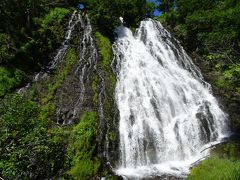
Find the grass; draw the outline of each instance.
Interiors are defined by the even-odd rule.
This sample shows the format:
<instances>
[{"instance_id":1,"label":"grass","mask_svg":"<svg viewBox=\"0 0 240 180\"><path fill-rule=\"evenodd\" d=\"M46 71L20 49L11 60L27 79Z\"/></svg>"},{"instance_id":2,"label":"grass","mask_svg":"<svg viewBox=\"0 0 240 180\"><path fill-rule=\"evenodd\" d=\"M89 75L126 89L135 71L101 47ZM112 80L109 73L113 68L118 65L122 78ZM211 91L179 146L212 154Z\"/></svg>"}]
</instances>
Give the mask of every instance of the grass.
<instances>
[{"instance_id":1,"label":"grass","mask_svg":"<svg viewBox=\"0 0 240 180\"><path fill-rule=\"evenodd\" d=\"M228 142L230 143L220 145L215 148L211 151L211 157L203 161L198 165L192 169L190 175L187 179L194 180L209 180L213 179L220 180L235 180L240 179L240 152L239 154L240 144L237 142Z\"/></svg>"},{"instance_id":2,"label":"grass","mask_svg":"<svg viewBox=\"0 0 240 180\"><path fill-rule=\"evenodd\" d=\"M240 161L236 160L235 161L224 158L220 158L216 156L214 156L205 160L200 164L192 169L190 174L188 178L188 180L230 180L236 180L240 179Z\"/></svg>"}]
</instances>

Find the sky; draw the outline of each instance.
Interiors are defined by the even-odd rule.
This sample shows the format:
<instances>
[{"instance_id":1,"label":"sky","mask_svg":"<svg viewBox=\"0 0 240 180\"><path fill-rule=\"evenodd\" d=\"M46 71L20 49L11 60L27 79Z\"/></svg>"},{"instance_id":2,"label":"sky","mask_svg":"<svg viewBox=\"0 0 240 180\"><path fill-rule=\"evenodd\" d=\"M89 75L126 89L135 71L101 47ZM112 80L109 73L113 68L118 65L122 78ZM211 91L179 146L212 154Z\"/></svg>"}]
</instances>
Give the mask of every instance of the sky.
<instances>
[{"instance_id":1,"label":"sky","mask_svg":"<svg viewBox=\"0 0 240 180\"><path fill-rule=\"evenodd\" d=\"M158 16L162 13L158 10L156 8L155 11L153 13L154 16ZM159 4L159 0L158 2L155 0L146 0L149 2L155 2L156 6L157 5Z\"/></svg>"}]
</instances>

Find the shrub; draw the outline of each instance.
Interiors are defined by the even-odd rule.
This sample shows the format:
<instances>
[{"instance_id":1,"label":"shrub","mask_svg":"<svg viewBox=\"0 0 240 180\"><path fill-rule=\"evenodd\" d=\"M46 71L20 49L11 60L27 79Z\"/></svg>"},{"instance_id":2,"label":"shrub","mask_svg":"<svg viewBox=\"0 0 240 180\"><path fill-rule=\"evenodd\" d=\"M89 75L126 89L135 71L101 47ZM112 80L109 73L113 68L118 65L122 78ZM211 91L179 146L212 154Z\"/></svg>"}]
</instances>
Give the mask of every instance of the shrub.
<instances>
[{"instance_id":1,"label":"shrub","mask_svg":"<svg viewBox=\"0 0 240 180\"><path fill-rule=\"evenodd\" d=\"M70 10L65 8L60 8L58 7L54 9L44 16L41 20L41 25L43 28L47 28L51 25L58 23L58 24L62 23L65 18L69 15L71 11Z\"/></svg>"},{"instance_id":2,"label":"shrub","mask_svg":"<svg viewBox=\"0 0 240 180\"><path fill-rule=\"evenodd\" d=\"M8 92L19 85L25 77L25 73L17 68L14 72L14 70L11 70L4 67L0 66L0 96L3 96Z\"/></svg>"},{"instance_id":3,"label":"shrub","mask_svg":"<svg viewBox=\"0 0 240 180\"><path fill-rule=\"evenodd\" d=\"M38 106L33 102L19 95L12 95L14 96L9 96L0 102L0 176L5 179L44 179L56 176L63 167L65 155L64 150L64 140L63 136L64 134L61 128L50 128L50 125L47 119L39 118L44 116L40 114Z\"/></svg>"},{"instance_id":4,"label":"shrub","mask_svg":"<svg viewBox=\"0 0 240 180\"><path fill-rule=\"evenodd\" d=\"M96 40L97 45L99 49L99 52L102 58L102 64L101 64L105 69L110 67L112 56L112 46L110 41L107 37L103 36L100 32L96 32L95 34Z\"/></svg>"},{"instance_id":5,"label":"shrub","mask_svg":"<svg viewBox=\"0 0 240 180\"><path fill-rule=\"evenodd\" d=\"M98 169L99 169L100 163L98 159L95 154L96 148L96 138L98 125L97 120L97 113L95 112L85 112L82 116L78 125L74 127L72 133L70 143L68 150L69 158L70 156L69 162L70 160L71 169L67 173L75 179L90 179L96 174Z\"/></svg>"}]
</instances>

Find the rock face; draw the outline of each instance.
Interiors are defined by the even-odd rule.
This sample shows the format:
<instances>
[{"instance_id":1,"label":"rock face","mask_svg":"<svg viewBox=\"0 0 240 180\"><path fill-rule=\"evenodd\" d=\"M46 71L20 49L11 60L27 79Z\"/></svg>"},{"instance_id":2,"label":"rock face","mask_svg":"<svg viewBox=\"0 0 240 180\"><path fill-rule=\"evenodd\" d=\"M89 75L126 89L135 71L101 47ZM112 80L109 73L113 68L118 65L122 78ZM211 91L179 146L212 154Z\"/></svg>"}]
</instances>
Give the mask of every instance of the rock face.
<instances>
[{"instance_id":1,"label":"rock face","mask_svg":"<svg viewBox=\"0 0 240 180\"><path fill-rule=\"evenodd\" d=\"M61 47L57 50L56 55L52 57L52 61L38 73L35 76L32 81L26 86L18 90L19 93L25 93L32 85L35 86L35 90L44 97L45 96L49 96L49 91L51 91L50 96L52 97L47 97L47 101L51 100L56 106L56 114L51 118L57 123L63 125L70 124L76 121L78 121L82 112L93 110L97 110L99 105L97 102L97 96L94 103L94 96L99 93L98 86L93 89L92 85L93 77L101 78L97 70L98 53L92 34L92 28L89 19L87 15L77 11L75 11L72 15L68 23L66 35ZM54 87L48 88L51 83Z\"/></svg>"},{"instance_id":2,"label":"rock face","mask_svg":"<svg viewBox=\"0 0 240 180\"><path fill-rule=\"evenodd\" d=\"M110 40L107 48L108 52L107 57L103 58L101 53L101 49L105 42L100 39L95 39L88 15L77 11L75 11L72 15L69 21L65 38L61 46L56 52L48 66L43 68L43 70L35 75L32 80L28 85L20 89L18 93L25 93L29 96L33 94L35 102L42 106L45 106L47 110L51 111L49 114L49 118L59 125L67 125L79 123L81 117L85 112L92 111L97 112L98 116L98 130L96 128L97 136L92 145L96 147L96 152L94 152L94 156L101 160L101 171L108 172L113 176L113 168L118 158L119 151L118 144L118 126L119 116L118 111L114 102L114 91L116 79L111 66L112 57L111 45ZM109 39L101 35L105 40ZM98 41L102 41L99 45Z\"/></svg>"},{"instance_id":3,"label":"rock face","mask_svg":"<svg viewBox=\"0 0 240 180\"><path fill-rule=\"evenodd\" d=\"M89 19L85 14L85 16L79 13L76 16L78 23L77 27L75 28L75 32L70 43L77 50L78 60L73 66L70 73L61 86L57 91L55 96L54 101L57 106L57 114L56 119L57 123L62 124L69 124L77 120L82 112L91 110L94 106L93 99L94 93L91 87L91 78L96 72L96 65L98 57L97 50L94 44L94 41L92 37L92 30Z\"/></svg>"},{"instance_id":4,"label":"rock face","mask_svg":"<svg viewBox=\"0 0 240 180\"><path fill-rule=\"evenodd\" d=\"M64 125L78 122L82 113L89 111L94 111L98 113L98 130L97 128L98 135L96 140L97 146L97 153L103 163L104 169L109 169L107 163L107 162L111 162L113 166L119 153L117 152L118 148L118 112L114 103L113 96L115 78L109 61L109 66L104 65L103 58L98 55L98 51L89 18L86 14L76 13L76 19L78 23L72 34L71 39L69 42L69 46L75 50L77 55L77 61L73 65L70 72L56 92L53 99L54 103L56 106L56 114L52 117L55 122ZM64 67L64 61L57 66ZM68 58L65 57L65 61L69 61ZM68 56L66 52L65 56Z\"/></svg>"}]
</instances>

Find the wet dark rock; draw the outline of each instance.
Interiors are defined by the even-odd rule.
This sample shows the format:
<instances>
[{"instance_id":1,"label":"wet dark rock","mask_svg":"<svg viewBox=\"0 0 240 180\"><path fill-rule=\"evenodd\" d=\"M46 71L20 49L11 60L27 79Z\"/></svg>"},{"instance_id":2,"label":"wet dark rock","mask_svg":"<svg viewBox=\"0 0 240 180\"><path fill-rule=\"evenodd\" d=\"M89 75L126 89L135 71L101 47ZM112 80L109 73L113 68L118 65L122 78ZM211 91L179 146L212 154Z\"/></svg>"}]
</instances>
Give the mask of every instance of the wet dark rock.
<instances>
[{"instance_id":1,"label":"wet dark rock","mask_svg":"<svg viewBox=\"0 0 240 180\"><path fill-rule=\"evenodd\" d=\"M97 62L97 54L94 42L91 36L91 28L89 20L86 16L81 15L79 19L79 23L77 27L73 33L76 33L71 41L71 46L76 48L78 56L76 62L73 66L70 73L64 81L61 86L57 91L54 98L54 101L57 106L57 110L56 117L55 121L60 124L70 124L78 120L80 116L83 112L93 110L95 105L92 100L93 95L94 97L94 92L92 91L90 77L94 75L96 72L95 66Z\"/></svg>"}]
</instances>

